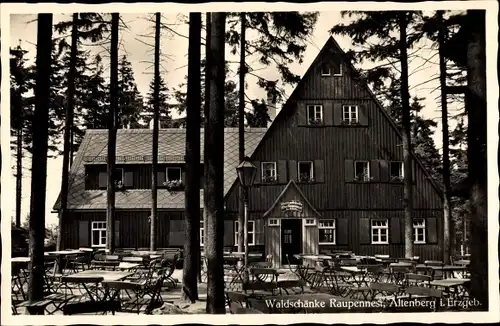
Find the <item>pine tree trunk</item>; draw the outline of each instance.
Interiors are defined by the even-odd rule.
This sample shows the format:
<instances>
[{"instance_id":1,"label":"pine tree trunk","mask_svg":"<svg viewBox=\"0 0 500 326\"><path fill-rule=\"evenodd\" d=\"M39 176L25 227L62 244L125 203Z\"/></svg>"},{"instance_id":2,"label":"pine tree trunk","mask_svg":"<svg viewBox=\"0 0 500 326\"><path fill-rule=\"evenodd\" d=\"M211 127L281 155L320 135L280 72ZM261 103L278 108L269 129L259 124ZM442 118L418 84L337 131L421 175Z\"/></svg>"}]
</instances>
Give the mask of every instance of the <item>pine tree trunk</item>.
<instances>
[{"instance_id":1,"label":"pine tree trunk","mask_svg":"<svg viewBox=\"0 0 500 326\"><path fill-rule=\"evenodd\" d=\"M446 39L446 29L443 20L443 12L438 10L438 17L440 21L439 42L440 72L441 101L442 113L442 125L443 147L443 184L444 188L443 195L443 218L444 222L443 229L443 260L445 264L449 264L452 253L452 243L451 239L452 221L451 211L450 190L451 186L450 181L450 169L449 146L448 115L446 87L446 64L444 52L444 46Z\"/></svg>"},{"instance_id":2,"label":"pine tree trunk","mask_svg":"<svg viewBox=\"0 0 500 326\"><path fill-rule=\"evenodd\" d=\"M76 59L78 47L78 13L74 13L73 16L71 42L70 64L67 82L67 98L66 107L65 126L63 139L63 144L64 148L63 153L62 174L60 203L61 205L58 218L58 228L56 249L60 251L63 241L63 234L64 222L67 210L69 178L69 171L70 157L72 154L72 145L71 138L73 121L74 103L75 84L74 82L76 71Z\"/></svg>"},{"instance_id":3,"label":"pine tree trunk","mask_svg":"<svg viewBox=\"0 0 500 326\"><path fill-rule=\"evenodd\" d=\"M204 134L205 136L208 129L208 118L210 110L210 87L211 73L210 75L211 67L210 51L211 37L211 13L207 12L205 17L206 22L205 51L205 72L204 105L203 111ZM205 240L207 238L206 234L207 218L206 210L208 199L205 195L207 192L207 182L206 178L208 174L207 156L209 151L208 143L204 141L203 173L204 177L203 192L204 193L203 200L203 216L204 238ZM200 260L199 281L202 282L201 272L201 268L204 264L204 260L202 259L201 250L200 251Z\"/></svg>"},{"instance_id":4,"label":"pine tree trunk","mask_svg":"<svg viewBox=\"0 0 500 326\"><path fill-rule=\"evenodd\" d=\"M403 149L404 171L404 196L403 200L404 212L405 236L405 257L410 258L414 257L413 250L413 204L412 200L413 196L413 184L411 146L411 130L410 113L408 73L407 37L407 12L401 12L399 22L400 30L400 51L401 73L401 93L403 129Z\"/></svg>"},{"instance_id":5,"label":"pine tree trunk","mask_svg":"<svg viewBox=\"0 0 500 326\"><path fill-rule=\"evenodd\" d=\"M487 115L486 98L486 65L485 42L485 12L481 10L467 10L467 21L470 32L467 49L467 71L468 93L466 99L466 106L468 114L468 173L473 183L471 190L471 210L470 219L471 279L470 288L471 296L479 300L482 304L481 309L488 310L488 259L487 198L487 158L486 119ZM493 292L496 285L492 285L491 289Z\"/></svg>"},{"instance_id":6,"label":"pine tree trunk","mask_svg":"<svg viewBox=\"0 0 500 326\"><path fill-rule=\"evenodd\" d=\"M155 33L155 44L154 67L154 86L153 97L154 101L153 106L153 130L152 153L152 170L151 201L152 203L150 221L150 251L154 251L156 248L156 222L158 218L157 205L157 190L158 182L157 178L158 158L159 125L159 94L160 72L160 32L161 14L156 12Z\"/></svg>"},{"instance_id":7,"label":"pine tree trunk","mask_svg":"<svg viewBox=\"0 0 500 326\"><path fill-rule=\"evenodd\" d=\"M48 139L49 100L50 88L53 14L38 14L38 21L36 67L35 106L34 121L38 122L33 124L33 143L31 193L29 228L29 250L30 256L28 290L28 297L30 301L35 301L43 298L44 276L44 254L45 220L46 183L47 165Z\"/></svg>"},{"instance_id":8,"label":"pine tree trunk","mask_svg":"<svg viewBox=\"0 0 500 326\"><path fill-rule=\"evenodd\" d=\"M205 195L208 199L205 206L207 217L205 251L208 263L207 298L206 312L212 314L225 314L223 255L224 235L224 190L223 186L224 136L224 97L225 65L225 13L218 12L212 14L212 21L210 49L211 63L210 104L210 111L208 117L208 128L205 132L205 143L210 150L206 155L207 160L206 191Z\"/></svg>"},{"instance_id":9,"label":"pine tree trunk","mask_svg":"<svg viewBox=\"0 0 500 326\"><path fill-rule=\"evenodd\" d=\"M117 125L118 119L117 115L118 109L117 105L118 101L118 39L119 17L118 13L112 13L111 32L111 39L110 92L110 109L108 117L108 149L107 172L108 176L107 189L107 212L106 210L107 232L106 247L109 251L109 253L113 253L115 248L115 180L116 145L117 129Z\"/></svg>"},{"instance_id":10,"label":"pine tree trunk","mask_svg":"<svg viewBox=\"0 0 500 326\"><path fill-rule=\"evenodd\" d=\"M19 228L21 226L22 192L22 163L23 155L22 151L23 141L23 125L22 121L19 123L19 127L17 131L16 148L17 152L16 157L16 209L15 222L15 226ZM21 108L18 109L21 110Z\"/></svg>"},{"instance_id":11,"label":"pine tree trunk","mask_svg":"<svg viewBox=\"0 0 500 326\"><path fill-rule=\"evenodd\" d=\"M240 55L239 88L239 105L238 118L239 140L239 162L243 161L245 157L244 126L245 93L245 77L246 69L245 58L246 42L245 38L246 30L246 14L241 12L241 30ZM244 209L245 193L242 187L239 185L239 193L238 218L238 252L244 252Z\"/></svg>"},{"instance_id":12,"label":"pine tree trunk","mask_svg":"<svg viewBox=\"0 0 500 326\"><path fill-rule=\"evenodd\" d=\"M186 142L186 163L185 186L185 205L186 239L184 249L183 284L182 299L194 303L198 298L197 278L199 266L200 248L199 230L200 226L200 154L200 131L201 117L200 113L201 99L201 80L200 76L201 48L201 13L190 13L189 22L188 78L187 85Z\"/></svg>"}]
</instances>

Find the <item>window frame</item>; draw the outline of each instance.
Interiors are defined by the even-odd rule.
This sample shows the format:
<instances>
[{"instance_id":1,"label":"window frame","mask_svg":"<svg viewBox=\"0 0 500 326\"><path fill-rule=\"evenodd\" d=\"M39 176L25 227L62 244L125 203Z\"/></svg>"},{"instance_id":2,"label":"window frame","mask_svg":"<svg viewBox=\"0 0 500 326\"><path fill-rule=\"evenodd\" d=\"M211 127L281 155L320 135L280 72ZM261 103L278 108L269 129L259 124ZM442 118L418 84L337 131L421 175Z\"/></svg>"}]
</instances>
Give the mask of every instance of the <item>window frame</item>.
<instances>
[{"instance_id":1,"label":"window frame","mask_svg":"<svg viewBox=\"0 0 500 326\"><path fill-rule=\"evenodd\" d=\"M372 219L370 222L370 230L371 244L378 245L380 244L383 245L389 244L389 220L387 219ZM374 232L373 234L374 229L378 230L377 235L378 238L377 241L374 241ZM382 230L385 230L386 241L381 241L382 235ZM374 222L382 222L386 225L379 226L374 224Z\"/></svg>"},{"instance_id":2,"label":"window frame","mask_svg":"<svg viewBox=\"0 0 500 326\"><path fill-rule=\"evenodd\" d=\"M107 222L105 221L91 221L91 227L90 231L91 233L91 237L90 242L91 240L91 247L95 248L99 248L106 247L107 235ZM99 244L95 245L94 242L94 231L99 231ZM99 224L97 223L101 223L105 226L103 228L95 227L93 226ZM104 237L102 236L102 232L104 232ZM104 239L104 243L102 243L103 241L102 240Z\"/></svg>"},{"instance_id":3,"label":"window frame","mask_svg":"<svg viewBox=\"0 0 500 326\"><path fill-rule=\"evenodd\" d=\"M338 77L338 76L342 76L343 72L342 65L342 63L339 63L339 72L337 75L334 71L333 76Z\"/></svg>"},{"instance_id":4,"label":"window frame","mask_svg":"<svg viewBox=\"0 0 500 326\"><path fill-rule=\"evenodd\" d=\"M354 181L359 182L367 182L371 181L372 177L371 179L370 161L361 160L358 160L354 161ZM366 163L367 169L367 175L364 176L362 180L360 180L358 179L358 175L356 172L356 167L357 163Z\"/></svg>"},{"instance_id":5,"label":"window frame","mask_svg":"<svg viewBox=\"0 0 500 326\"><path fill-rule=\"evenodd\" d=\"M271 227L280 226L280 219L278 218L269 218L268 221L267 225ZM271 221L275 221L276 222L275 224L271 224Z\"/></svg>"},{"instance_id":6,"label":"window frame","mask_svg":"<svg viewBox=\"0 0 500 326\"><path fill-rule=\"evenodd\" d=\"M326 63L322 63L320 68L320 72L322 77L332 76L332 70L330 66ZM326 71L324 70L325 66L328 70L328 73L323 73Z\"/></svg>"},{"instance_id":7,"label":"window frame","mask_svg":"<svg viewBox=\"0 0 500 326\"><path fill-rule=\"evenodd\" d=\"M252 231L248 231L248 234L252 234L252 242L250 242L249 240L248 245L254 246L255 244L255 220L248 220L248 224L252 224ZM234 227L234 245L237 246L238 246L238 225L239 221L237 220L235 220L233 225Z\"/></svg>"},{"instance_id":8,"label":"window frame","mask_svg":"<svg viewBox=\"0 0 500 326\"><path fill-rule=\"evenodd\" d=\"M404 165L403 161L390 161L389 164L389 175L390 181L395 182L402 182L404 179ZM393 176L392 173L392 167L393 163L397 163L400 164L399 174L401 174L398 176Z\"/></svg>"},{"instance_id":9,"label":"window frame","mask_svg":"<svg viewBox=\"0 0 500 326\"><path fill-rule=\"evenodd\" d=\"M264 161L266 162L261 162L261 179L263 183L276 183L278 180L277 168L277 164L276 161ZM267 180L268 177L265 174L264 164L273 164L274 175L269 177L270 178L274 177L274 180Z\"/></svg>"},{"instance_id":10,"label":"window frame","mask_svg":"<svg viewBox=\"0 0 500 326\"><path fill-rule=\"evenodd\" d=\"M360 121L359 116L359 105L345 104L343 105L342 106L342 124L345 125L359 125ZM355 120L353 121L351 117L351 113L355 113ZM347 114L348 112L348 119L345 119L346 109L347 108L348 109ZM355 108L354 112L351 111L351 108Z\"/></svg>"},{"instance_id":11,"label":"window frame","mask_svg":"<svg viewBox=\"0 0 500 326\"><path fill-rule=\"evenodd\" d=\"M165 182L180 181L182 181L182 168L180 167L170 166L172 167L166 167L165 174ZM180 171L179 174L179 179L177 180L169 180L168 174L168 170L171 169L178 169Z\"/></svg>"},{"instance_id":12,"label":"window frame","mask_svg":"<svg viewBox=\"0 0 500 326\"><path fill-rule=\"evenodd\" d=\"M335 245L336 243L336 220L334 219L324 219L326 220L322 220L318 221L318 244L321 245ZM321 242L320 239L320 230L333 230L333 242ZM326 226L321 224L325 222L326 221L332 221L334 225L330 226Z\"/></svg>"},{"instance_id":13,"label":"window frame","mask_svg":"<svg viewBox=\"0 0 500 326\"><path fill-rule=\"evenodd\" d=\"M312 161L298 161L297 164L297 174L299 182L313 182L315 181L314 176L314 162ZM306 181L301 180L300 165L303 163L309 163L310 165L310 176L309 180L304 180Z\"/></svg>"},{"instance_id":14,"label":"window frame","mask_svg":"<svg viewBox=\"0 0 500 326\"><path fill-rule=\"evenodd\" d=\"M317 224L317 222L316 218L304 218L304 226L316 226Z\"/></svg>"},{"instance_id":15,"label":"window frame","mask_svg":"<svg viewBox=\"0 0 500 326\"><path fill-rule=\"evenodd\" d=\"M426 244L426 223L425 218L416 218L414 219L413 220L413 243L416 244ZM418 240L417 231L418 230L422 230L422 236L423 240ZM422 221L422 224L417 224L418 221Z\"/></svg>"},{"instance_id":16,"label":"window frame","mask_svg":"<svg viewBox=\"0 0 500 326\"><path fill-rule=\"evenodd\" d=\"M200 235L199 233L200 237L200 246L203 247L204 245L204 221L200 221L200 231L199 229Z\"/></svg>"},{"instance_id":17,"label":"window frame","mask_svg":"<svg viewBox=\"0 0 500 326\"><path fill-rule=\"evenodd\" d=\"M307 104L306 106L307 124L310 125L323 125L324 123L324 108L322 104ZM314 112L314 121L320 121L315 123L311 123L312 119L310 116L310 108L313 108ZM317 110L319 107L320 118L317 118L316 116L318 112Z\"/></svg>"}]
</instances>

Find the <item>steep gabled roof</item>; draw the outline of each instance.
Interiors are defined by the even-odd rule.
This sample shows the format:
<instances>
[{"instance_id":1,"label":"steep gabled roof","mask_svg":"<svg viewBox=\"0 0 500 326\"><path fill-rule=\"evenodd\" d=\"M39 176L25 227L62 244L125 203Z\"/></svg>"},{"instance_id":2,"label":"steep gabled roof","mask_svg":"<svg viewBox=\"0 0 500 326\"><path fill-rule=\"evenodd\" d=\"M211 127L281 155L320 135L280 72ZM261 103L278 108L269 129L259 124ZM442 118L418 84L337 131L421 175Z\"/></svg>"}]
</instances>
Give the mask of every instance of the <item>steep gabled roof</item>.
<instances>
[{"instance_id":1,"label":"steep gabled roof","mask_svg":"<svg viewBox=\"0 0 500 326\"><path fill-rule=\"evenodd\" d=\"M107 152L108 131L104 129L87 130L70 172L70 179L68 197L68 209L106 209L106 190L85 190L85 165L100 164L105 164ZM120 129L117 133L117 144L116 148L117 164L151 164L152 129ZM185 129L159 129L159 163L184 163L185 145ZM239 165L238 143L238 128L226 128L224 142L224 190L226 194L237 176L235 168ZM151 191L147 189L129 189L124 191L116 192L116 209L147 209L151 207ZM184 192L170 192L165 189L158 189L158 208L184 209ZM248 153L252 153L267 130L263 128L245 128L245 147ZM201 129L201 156L203 157L204 129ZM59 197L55 204L53 209L59 209Z\"/></svg>"},{"instance_id":2,"label":"steep gabled roof","mask_svg":"<svg viewBox=\"0 0 500 326\"><path fill-rule=\"evenodd\" d=\"M265 217L272 212L277 205L285 195L292 188L296 191L301 198L315 214L319 217L321 217L321 216L308 200L297 185L293 180L290 180L283 190L272 205L271 206L263 215L263 217Z\"/></svg>"},{"instance_id":3,"label":"steep gabled roof","mask_svg":"<svg viewBox=\"0 0 500 326\"><path fill-rule=\"evenodd\" d=\"M293 114L293 109L290 107L292 102L301 99L296 98L299 90L306 83L305 78L311 73L315 66L319 63L327 51L332 50L342 58L342 62L353 75L355 77L359 76L359 72L353 65L351 61L331 35L322 48L297 85L272 122L267 131L258 144L250 158L253 159L256 153L263 144L272 131L280 121ZM374 94L369 88L367 83L360 81L360 86L364 88L375 103L379 113L385 117L390 124L401 141L402 139L402 135L394 120L382 106ZM443 190L431 176L412 150L411 154L413 159L420 167L423 171L424 174L438 194L442 198L443 194ZM235 183L233 182L232 188Z\"/></svg>"}]
</instances>

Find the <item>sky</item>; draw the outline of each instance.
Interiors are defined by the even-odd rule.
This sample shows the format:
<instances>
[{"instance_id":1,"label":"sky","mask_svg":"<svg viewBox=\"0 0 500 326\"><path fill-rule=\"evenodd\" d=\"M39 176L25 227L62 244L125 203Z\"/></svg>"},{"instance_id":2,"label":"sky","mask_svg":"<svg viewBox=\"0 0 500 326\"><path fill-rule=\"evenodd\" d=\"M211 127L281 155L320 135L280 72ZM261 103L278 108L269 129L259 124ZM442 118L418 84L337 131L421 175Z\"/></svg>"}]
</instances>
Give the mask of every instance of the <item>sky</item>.
<instances>
[{"instance_id":1,"label":"sky","mask_svg":"<svg viewBox=\"0 0 500 326\"><path fill-rule=\"evenodd\" d=\"M132 66L139 91L145 96L148 90L152 75L153 48L144 43L153 44L153 24L150 20L151 14L122 14L122 20L126 27L120 31L120 56L126 55ZM171 14L164 14L162 20L171 27L172 32L163 32L161 41L162 57L162 76L169 87L176 86L184 82L184 77L187 73L188 40L185 36L188 32L187 17L183 14ZM432 118L438 121L441 115L437 103L440 92L435 90L438 86L438 81L431 82L421 85L421 83L437 75L439 67L436 63L438 58L435 50L422 52L422 57L410 61L410 96L426 97L421 115L427 118ZM349 21L342 19L340 12L336 11L322 11L319 16L314 32L308 40L308 44L302 64L296 63L290 65L290 69L295 73L302 76L315 58L324 44L330 36L329 31L335 24ZM28 57L33 63L36 46L36 15L17 14L10 17L10 46L13 47L20 43L24 49L29 51ZM51 212L54 203L60 191L62 156L48 160L46 204L46 225L57 224L57 215ZM26 168L23 175L22 194L22 217L24 220L29 212L29 202L31 177L29 172ZM256 80L247 78L248 87L247 93L250 98L265 98L263 91L255 84ZM335 36L335 40L339 43L342 49L346 51L352 47L350 38ZM278 78L277 71L271 67L258 71L263 77ZM87 48L95 54L100 53L106 62L107 51L106 47L92 46ZM441 130L439 124L434 137L437 147L441 149ZM70 14L55 14L53 23L70 19ZM226 46L226 59L237 62L237 57L231 54ZM255 68L258 64L255 58L247 58L248 62ZM30 159L26 158L23 163L25 167L32 165ZM11 189L15 189L15 181L13 176L10 181ZM11 217L15 217L15 208L12 204ZM285 91L287 95L291 94L292 88L288 87ZM11 166L15 166L15 161L11 158ZM256 35L248 35L246 39L250 39ZM366 63L362 68L370 67ZM107 71L110 65L106 65Z\"/></svg>"}]
</instances>

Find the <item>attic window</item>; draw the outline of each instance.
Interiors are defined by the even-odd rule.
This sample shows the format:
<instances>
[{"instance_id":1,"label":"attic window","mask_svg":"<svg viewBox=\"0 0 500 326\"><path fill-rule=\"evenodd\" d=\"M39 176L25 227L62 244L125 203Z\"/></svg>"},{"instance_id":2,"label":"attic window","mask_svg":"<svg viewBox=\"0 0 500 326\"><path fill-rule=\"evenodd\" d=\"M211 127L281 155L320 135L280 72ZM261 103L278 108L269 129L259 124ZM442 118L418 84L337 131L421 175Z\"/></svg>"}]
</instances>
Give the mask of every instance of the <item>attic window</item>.
<instances>
[{"instance_id":1,"label":"attic window","mask_svg":"<svg viewBox=\"0 0 500 326\"><path fill-rule=\"evenodd\" d=\"M329 76L331 75L331 71L330 67L327 63L323 63L321 66L321 76Z\"/></svg>"},{"instance_id":2,"label":"attic window","mask_svg":"<svg viewBox=\"0 0 500 326\"><path fill-rule=\"evenodd\" d=\"M166 176L167 176L166 180L169 181L176 181L181 180L181 168L177 167L167 167L166 172Z\"/></svg>"}]
</instances>

